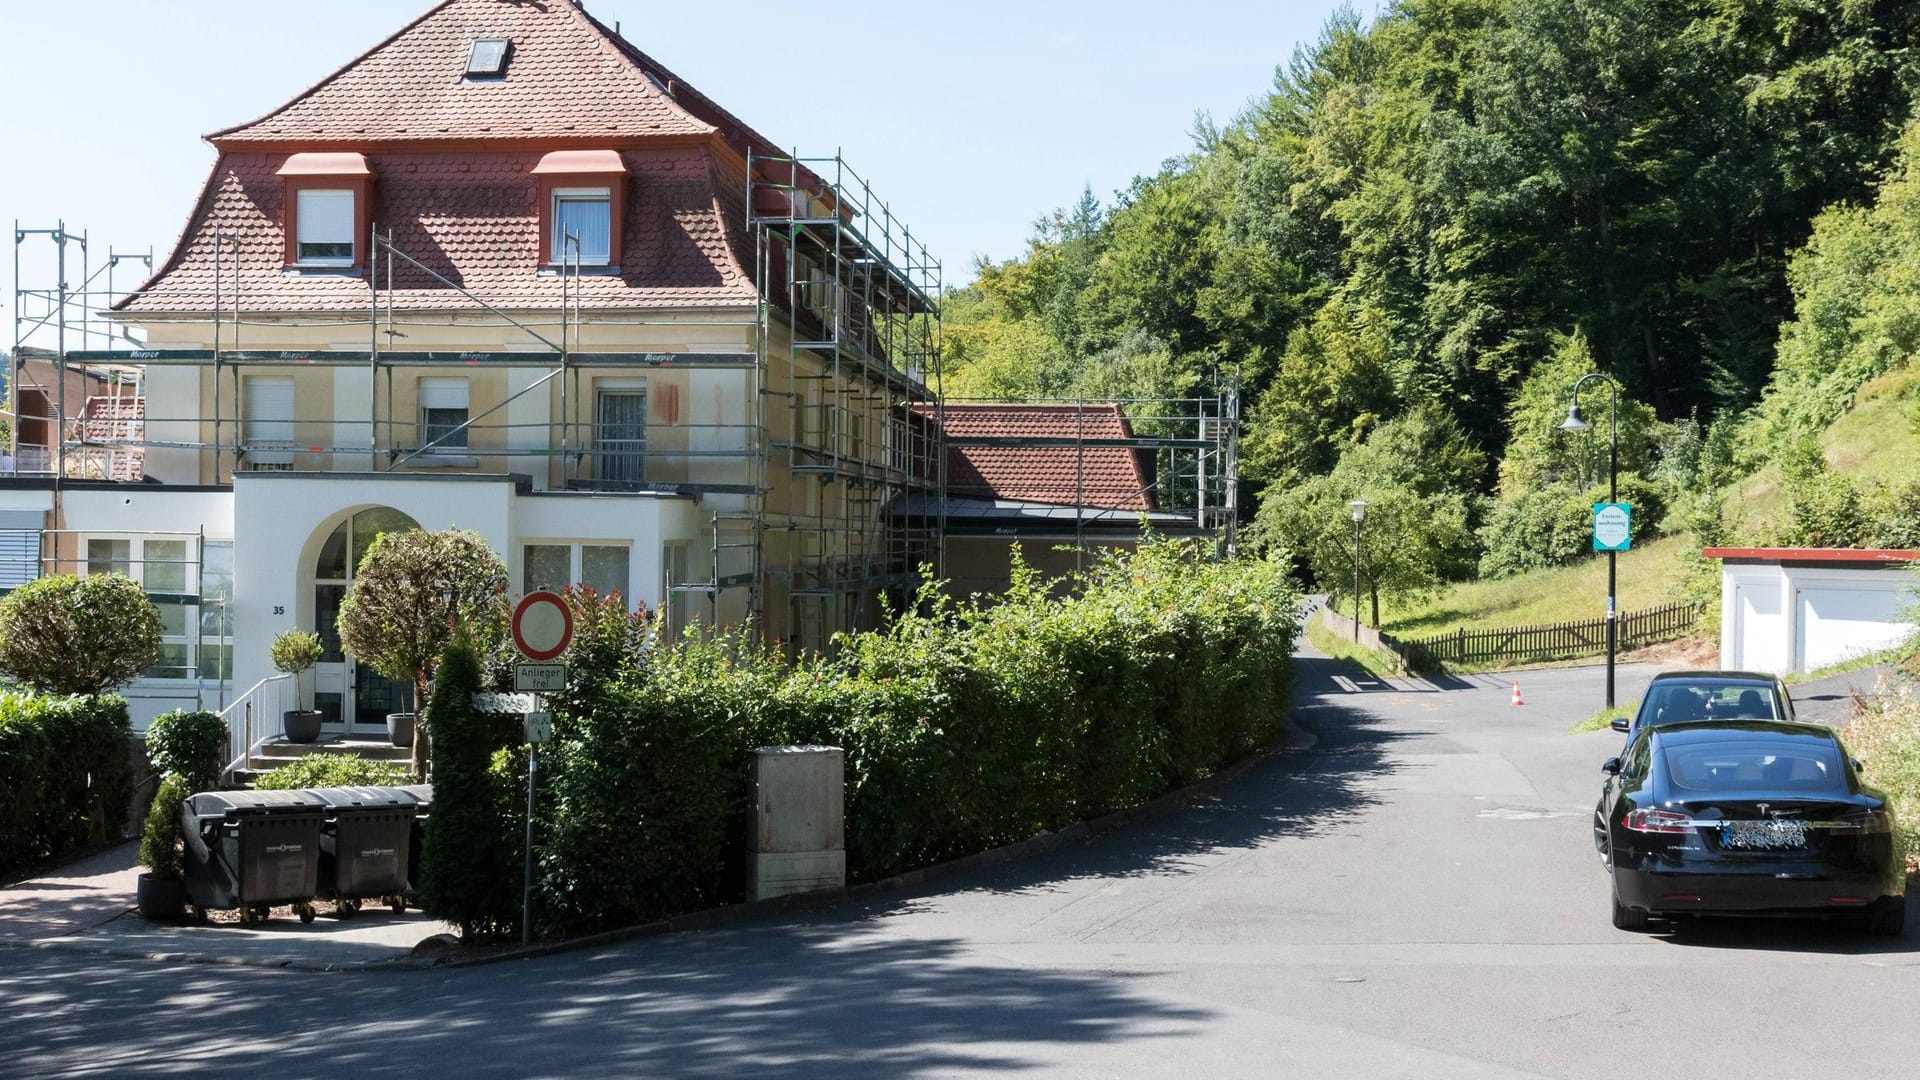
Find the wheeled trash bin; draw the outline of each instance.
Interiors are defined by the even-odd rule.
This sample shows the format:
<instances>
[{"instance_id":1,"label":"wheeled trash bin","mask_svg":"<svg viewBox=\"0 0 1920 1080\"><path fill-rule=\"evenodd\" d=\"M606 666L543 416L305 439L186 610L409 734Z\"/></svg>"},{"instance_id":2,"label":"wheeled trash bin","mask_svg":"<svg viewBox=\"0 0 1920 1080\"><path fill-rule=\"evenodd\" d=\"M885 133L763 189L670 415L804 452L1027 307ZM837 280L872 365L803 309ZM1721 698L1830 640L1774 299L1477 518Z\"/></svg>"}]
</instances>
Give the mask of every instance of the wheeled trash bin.
<instances>
[{"instance_id":1,"label":"wheeled trash bin","mask_svg":"<svg viewBox=\"0 0 1920 1080\"><path fill-rule=\"evenodd\" d=\"M433 788L431 784L407 785L394 789L408 795L415 803L415 814L412 827L407 874L408 887L406 891L409 898L417 894L421 877L421 860L433 798Z\"/></svg>"},{"instance_id":2,"label":"wheeled trash bin","mask_svg":"<svg viewBox=\"0 0 1920 1080\"><path fill-rule=\"evenodd\" d=\"M357 786L322 788L312 791L325 803L326 813L320 836L317 896L335 901L337 914L344 918L356 912L365 899L385 900L395 912L404 911L408 882L409 856L416 808L414 798L397 788Z\"/></svg>"},{"instance_id":3,"label":"wheeled trash bin","mask_svg":"<svg viewBox=\"0 0 1920 1080\"><path fill-rule=\"evenodd\" d=\"M265 919L274 905L290 904L305 923L313 920L321 829L326 809L324 801L310 791L229 791L195 793L182 805L181 822L185 840L187 896L198 917L208 909L240 909L244 924Z\"/></svg>"}]
</instances>

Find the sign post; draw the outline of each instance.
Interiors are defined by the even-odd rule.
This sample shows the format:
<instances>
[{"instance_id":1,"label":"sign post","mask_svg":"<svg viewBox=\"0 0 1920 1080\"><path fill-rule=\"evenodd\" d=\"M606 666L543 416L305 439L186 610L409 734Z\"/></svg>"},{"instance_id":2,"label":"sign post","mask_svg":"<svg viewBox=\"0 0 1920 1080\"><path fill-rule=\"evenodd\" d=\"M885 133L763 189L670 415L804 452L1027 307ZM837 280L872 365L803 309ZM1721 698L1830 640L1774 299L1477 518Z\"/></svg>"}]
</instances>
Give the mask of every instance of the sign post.
<instances>
[{"instance_id":1,"label":"sign post","mask_svg":"<svg viewBox=\"0 0 1920 1080\"><path fill-rule=\"evenodd\" d=\"M1617 647L1616 574L1618 553L1631 549L1631 508L1629 504L1610 501L1593 505L1593 550L1606 552L1608 559L1608 590L1606 616L1607 657L1606 706L1611 710L1615 705L1614 678ZM1618 497L1610 492L1610 499Z\"/></svg>"},{"instance_id":2,"label":"sign post","mask_svg":"<svg viewBox=\"0 0 1920 1080\"><path fill-rule=\"evenodd\" d=\"M552 738L552 714L543 710L542 692L565 690L566 665L555 661L570 646L573 630L571 613L564 598L550 592L538 591L527 594L515 607L512 618L512 636L516 649L526 660L515 664L515 695L531 692L530 708L523 713L524 734L528 749L527 805L524 853L522 932L523 945L531 942L534 823L538 747Z\"/></svg>"}]
</instances>

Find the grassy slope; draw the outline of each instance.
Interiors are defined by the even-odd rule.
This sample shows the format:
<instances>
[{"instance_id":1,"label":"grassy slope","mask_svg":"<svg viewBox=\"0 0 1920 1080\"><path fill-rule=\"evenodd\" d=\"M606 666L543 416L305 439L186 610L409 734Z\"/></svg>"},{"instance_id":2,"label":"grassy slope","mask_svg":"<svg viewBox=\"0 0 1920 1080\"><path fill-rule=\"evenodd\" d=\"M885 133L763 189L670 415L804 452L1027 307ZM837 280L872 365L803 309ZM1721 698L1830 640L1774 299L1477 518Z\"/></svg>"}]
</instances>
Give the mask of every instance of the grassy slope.
<instances>
[{"instance_id":1,"label":"grassy slope","mask_svg":"<svg viewBox=\"0 0 1920 1080\"><path fill-rule=\"evenodd\" d=\"M1382 616L1386 631L1405 637L1428 635L1459 627L1499 627L1595 618L1604 614L1605 560L1593 557L1571 566L1502 579L1463 582L1425 600L1399 600L1383 596ZM1821 437L1830 468L1865 485L1911 475L1920 465L1920 434L1910 417L1910 401L1903 396L1920 380L1920 364L1871 382L1859 391L1852 406ZM1674 602L1686 555L1694 543L1690 536L1675 536L1645 543L1619 560L1619 610L1632 611ZM1785 515L1786 502L1778 467L1768 466L1734 486L1726 511L1734 536L1763 539L1774 532Z\"/></svg>"},{"instance_id":2,"label":"grassy slope","mask_svg":"<svg viewBox=\"0 0 1920 1080\"><path fill-rule=\"evenodd\" d=\"M1832 471L1863 484L1885 481L1912 474L1920 460L1920 435L1910 419L1910 403L1902 394L1920 379L1920 364L1866 384L1856 395L1853 407L1830 426L1820 440ZM1775 532L1786 514L1786 500L1778 467L1769 465L1737 484L1728 499L1725 512L1734 536L1765 537Z\"/></svg>"},{"instance_id":3,"label":"grassy slope","mask_svg":"<svg viewBox=\"0 0 1920 1080\"><path fill-rule=\"evenodd\" d=\"M1486 627L1525 625L1604 617L1605 611L1607 560L1596 556L1569 566L1507 578L1463 582L1425 600L1396 603L1383 595L1382 618L1386 631L1406 638L1431 634L1461 626ZM1681 574L1681 559L1691 547L1691 537L1666 537L1637 546L1618 560L1617 589L1619 611L1635 611L1675 601L1673 593Z\"/></svg>"}]
</instances>

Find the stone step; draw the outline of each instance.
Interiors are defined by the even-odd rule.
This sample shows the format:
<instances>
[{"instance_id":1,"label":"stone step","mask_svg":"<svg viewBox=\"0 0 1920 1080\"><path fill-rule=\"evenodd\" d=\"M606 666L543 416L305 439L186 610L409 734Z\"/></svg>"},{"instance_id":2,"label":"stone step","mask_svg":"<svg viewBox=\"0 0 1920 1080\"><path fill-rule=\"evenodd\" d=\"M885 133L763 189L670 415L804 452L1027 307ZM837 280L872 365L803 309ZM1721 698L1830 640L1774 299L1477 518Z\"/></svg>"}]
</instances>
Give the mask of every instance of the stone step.
<instances>
[{"instance_id":1,"label":"stone step","mask_svg":"<svg viewBox=\"0 0 1920 1080\"><path fill-rule=\"evenodd\" d=\"M307 744L296 744L278 740L266 743L258 748L253 755L255 763L283 763L313 754L350 754L374 760L402 762L411 760L411 749L407 747L395 747L386 739L351 739L334 736L323 736L321 740Z\"/></svg>"}]
</instances>

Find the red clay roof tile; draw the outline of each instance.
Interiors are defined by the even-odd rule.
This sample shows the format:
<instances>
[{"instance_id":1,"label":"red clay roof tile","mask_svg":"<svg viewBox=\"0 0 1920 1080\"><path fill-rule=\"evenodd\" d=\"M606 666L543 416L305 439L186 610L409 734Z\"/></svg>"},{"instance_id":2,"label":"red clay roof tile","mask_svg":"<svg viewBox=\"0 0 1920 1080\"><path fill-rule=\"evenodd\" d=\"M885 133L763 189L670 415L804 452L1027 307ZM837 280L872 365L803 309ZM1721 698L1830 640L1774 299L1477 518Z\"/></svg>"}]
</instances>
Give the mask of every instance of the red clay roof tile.
<instances>
[{"instance_id":1,"label":"red clay roof tile","mask_svg":"<svg viewBox=\"0 0 1920 1080\"><path fill-rule=\"evenodd\" d=\"M1137 450L1121 447L1058 447L948 446L946 489L950 496L1016 500L1119 510L1152 510L1151 488ZM1117 404L967 404L947 404L943 411L943 431L948 439L1002 438L1123 439L1134 437L1126 417Z\"/></svg>"},{"instance_id":2,"label":"red clay roof tile","mask_svg":"<svg viewBox=\"0 0 1920 1080\"><path fill-rule=\"evenodd\" d=\"M372 221L405 253L498 307L559 307L563 278L543 271L533 170L538 151L490 153L402 153L368 156L375 177ZM343 274L289 275L284 266L284 182L276 175L287 154L228 152L223 157L179 248L155 278L120 306L127 313L192 313L212 311L217 272L223 307L255 311L367 311L370 293L364 276ZM698 147L623 152L629 188L619 275L581 275L578 298L584 309L739 306L752 304L755 290L738 256L741 215L722 206L709 151ZM473 309L473 303L418 269L396 259L391 303L398 309ZM230 243L215 271L215 229ZM387 303L384 263L381 271L382 304Z\"/></svg>"},{"instance_id":3,"label":"red clay roof tile","mask_svg":"<svg viewBox=\"0 0 1920 1080\"><path fill-rule=\"evenodd\" d=\"M371 141L592 136L706 135L717 127L684 109L600 26L568 0L447 0L265 117L208 136L218 144L305 141ZM514 44L504 78L468 79L464 75L472 41L482 37L504 37Z\"/></svg>"}]
</instances>

